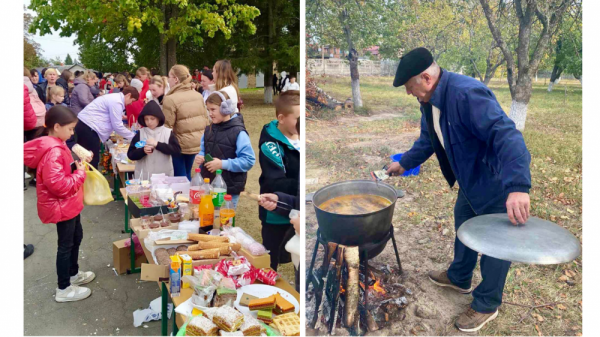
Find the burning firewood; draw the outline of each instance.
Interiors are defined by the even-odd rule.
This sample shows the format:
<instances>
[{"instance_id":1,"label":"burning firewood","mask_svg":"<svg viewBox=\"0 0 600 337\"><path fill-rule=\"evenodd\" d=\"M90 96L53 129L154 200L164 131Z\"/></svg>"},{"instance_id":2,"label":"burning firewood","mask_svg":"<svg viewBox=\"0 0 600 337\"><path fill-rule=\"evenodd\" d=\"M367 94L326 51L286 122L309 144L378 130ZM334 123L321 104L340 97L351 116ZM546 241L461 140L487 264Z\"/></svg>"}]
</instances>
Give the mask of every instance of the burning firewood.
<instances>
[{"instance_id":1,"label":"burning firewood","mask_svg":"<svg viewBox=\"0 0 600 337\"><path fill-rule=\"evenodd\" d=\"M344 254L344 258L347 264L348 276L346 288L345 319L345 327L352 328L358 316L358 304L360 295L359 286L359 276L360 266L359 249L356 245L355 247L346 247Z\"/></svg>"}]
</instances>

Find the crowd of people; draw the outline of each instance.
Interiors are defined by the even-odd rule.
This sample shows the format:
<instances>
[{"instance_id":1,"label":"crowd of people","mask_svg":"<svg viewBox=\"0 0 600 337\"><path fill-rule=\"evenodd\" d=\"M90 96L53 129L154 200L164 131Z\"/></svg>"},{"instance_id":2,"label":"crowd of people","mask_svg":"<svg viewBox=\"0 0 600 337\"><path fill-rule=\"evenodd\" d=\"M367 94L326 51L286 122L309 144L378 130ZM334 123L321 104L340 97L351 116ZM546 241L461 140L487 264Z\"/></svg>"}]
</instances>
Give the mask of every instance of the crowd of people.
<instances>
[{"instance_id":1,"label":"crowd of people","mask_svg":"<svg viewBox=\"0 0 600 337\"><path fill-rule=\"evenodd\" d=\"M192 75L185 65L174 65L165 76L141 66L132 77L129 72L100 74L89 70L72 73L66 70L59 75L56 69L50 68L41 71L24 69L24 160L32 176L30 185L36 186L38 213L42 223L56 223L58 235L57 265L58 283L55 300L59 302L77 301L88 297L92 290L80 286L93 281L95 273L80 271L77 263L79 249L83 236L80 215L83 208L83 185L89 165L98 168L101 144L107 142L114 131L129 142L128 158L135 162L135 173L138 177L140 172L192 178L192 166L198 165L203 178L213 179L217 170L221 171L235 208L246 184L248 171L256 164L256 156L241 112L243 103L237 83L237 74L228 60L218 60L212 68L196 69ZM260 189L259 215L262 225L263 245L270 251L272 268L276 271L279 264L290 262L290 254L284 250L285 243L299 230L299 218L290 220L289 211L277 208L277 201L282 200L299 209L300 157L299 123L300 111L300 92L294 77L287 74L276 103L274 120L264 126L259 139ZM91 152L91 156L74 160L71 149L77 144ZM33 246L25 244L25 259L33 252ZM146 142L141 147L134 146L141 141Z\"/></svg>"}]
</instances>

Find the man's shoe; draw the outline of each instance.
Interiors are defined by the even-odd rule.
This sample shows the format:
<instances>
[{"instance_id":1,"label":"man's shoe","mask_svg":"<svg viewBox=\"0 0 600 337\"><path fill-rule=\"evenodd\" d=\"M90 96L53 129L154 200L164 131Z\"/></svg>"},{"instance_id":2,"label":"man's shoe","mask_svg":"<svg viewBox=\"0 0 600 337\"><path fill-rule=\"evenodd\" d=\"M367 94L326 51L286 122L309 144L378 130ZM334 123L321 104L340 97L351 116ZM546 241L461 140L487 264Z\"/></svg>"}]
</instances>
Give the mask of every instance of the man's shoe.
<instances>
[{"instance_id":1,"label":"man's shoe","mask_svg":"<svg viewBox=\"0 0 600 337\"><path fill-rule=\"evenodd\" d=\"M35 179L31 179L29 183L30 186L36 187L36 179L34 178Z\"/></svg>"},{"instance_id":2,"label":"man's shoe","mask_svg":"<svg viewBox=\"0 0 600 337\"><path fill-rule=\"evenodd\" d=\"M72 285L62 290L57 288L56 291L55 300L58 302L69 302L83 300L91 295L91 291L89 288L76 286L77 285Z\"/></svg>"},{"instance_id":3,"label":"man's shoe","mask_svg":"<svg viewBox=\"0 0 600 337\"><path fill-rule=\"evenodd\" d=\"M77 275L71 277L70 279L70 283L77 286L89 283L89 282L93 281L96 275L92 272L91 271L85 272L79 271Z\"/></svg>"},{"instance_id":4,"label":"man's shoe","mask_svg":"<svg viewBox=\"0 0 600 337\"><path fill-rule=\"evenodd\" d=\"M475 332L479 330L487 323L495 319L498 315L498 310L494 311L496 312L486 314L477 312L473 309L469 308L465 313L461 314L455 323L456 327L461 331L466 332Z\"/></svg>"},{"instance_id":5,"label":"man's shoe","mask_svg":"<svg viewBox=\"0 0 600 337\"><path fill-rule=\"evenodd\" d=\"M447 275L447 271L432 271L428 274L430 280L435 284L439 286L452 288L462 294L467 294L471 293L473 288L471 287L467 289L461 288L453 284L449 279Z\"/></svg>"},{"instance_id":6,"label":"man's shoe","mask_svg":"<svg viewBox=\"0 0 600 337\"><path fill-rule=\"evenodd\" d=\"M29 245L24 245L24 257L25 259L29 257L29 256L33 254L34 250L34 246L31 244L27 244Z\"/></svg>"}]
</instances>

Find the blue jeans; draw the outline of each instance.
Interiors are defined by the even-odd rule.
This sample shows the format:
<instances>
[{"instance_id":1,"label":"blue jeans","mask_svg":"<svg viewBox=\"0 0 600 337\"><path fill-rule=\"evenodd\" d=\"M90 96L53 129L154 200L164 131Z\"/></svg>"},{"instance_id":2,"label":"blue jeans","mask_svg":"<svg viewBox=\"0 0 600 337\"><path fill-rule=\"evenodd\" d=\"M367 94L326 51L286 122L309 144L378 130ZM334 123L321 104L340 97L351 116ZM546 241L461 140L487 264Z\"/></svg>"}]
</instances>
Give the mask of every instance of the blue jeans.
<instances>
[{"instance_id":1,"label":"blue jeans","mask_svg":"<svg viewBox=\"0 0 600 337\"><path fill-rule=\"evenodd\" d=\"M237 195L231 195L232 197L232 202L234 206L234 209L237 209L237 207L239 200L240 195L239 194Z\"/></svg>"},{"instance_id":2,"label":"blue jeans","mask_svg":"<svg viewBox=\"0 0 600 337\"><path fill-rule=\"evenodd\" d=\"M174 168L174 176L186 176L191 182L191 172L194 161L196 154L182 154L178 155L172 155L172 161Z\"/></svg>"},{"instance_id":3,"label":"blue jeans","mask_svg":"<svg viewBox=\"0 0 600 337\"><path fill-rule=\"evenodd\" d=\"M480 263L482 280L472 293L473 299L471 306L475 311L482 313L493 313L501 305L504 285L511 262L498 259L484 255L482 255ZM454 259L448 270L448 278L455 285L461 288L466 289L470 288L473 274L477 262L478 252L466 247L456 236L454 250ZM468 220L478 215L507 212L505 200L487 208L482 214L475 214L475 213L460 189L454 210L455 226L456 232L462 224Z\"/></svg>"}]
</instances>

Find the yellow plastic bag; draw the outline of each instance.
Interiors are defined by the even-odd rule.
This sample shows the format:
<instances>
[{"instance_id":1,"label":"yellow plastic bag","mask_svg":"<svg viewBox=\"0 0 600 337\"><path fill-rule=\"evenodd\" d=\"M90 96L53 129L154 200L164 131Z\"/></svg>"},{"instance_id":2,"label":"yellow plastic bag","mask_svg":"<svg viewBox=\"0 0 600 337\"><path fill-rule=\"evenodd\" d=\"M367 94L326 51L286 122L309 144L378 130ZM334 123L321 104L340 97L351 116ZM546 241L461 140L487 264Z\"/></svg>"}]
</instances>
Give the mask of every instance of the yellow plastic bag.
<instances>
[{"instance_id":1,"label":"yellow plastic bag","mask_svg":"<svg viewBox=\"0 0 600 337\"><path fill-rule=\"evenodd\" d=\"M86 170L86 178L84 182L83 188L84 194L84 203L87 205L104 205L114 200L112 196L110 188L108 182L104 176L97 170L91 165L85 162Z\"/></svg>"}]
</instances>

